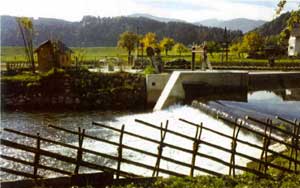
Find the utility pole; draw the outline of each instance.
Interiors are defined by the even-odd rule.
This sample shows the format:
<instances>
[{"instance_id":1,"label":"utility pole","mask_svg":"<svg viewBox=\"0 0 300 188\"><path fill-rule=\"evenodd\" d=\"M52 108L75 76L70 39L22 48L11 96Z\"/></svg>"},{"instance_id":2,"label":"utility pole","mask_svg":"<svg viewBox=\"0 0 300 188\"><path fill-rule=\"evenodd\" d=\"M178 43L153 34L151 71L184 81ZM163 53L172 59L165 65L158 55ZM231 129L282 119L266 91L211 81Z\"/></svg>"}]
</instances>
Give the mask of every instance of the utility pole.
<instances>
[{"instance_id":1,"label":"utility pole","mask_svg":"<svg viewBox=\"0 0 300 188\"><path fill-rule=\"evenodd\" d=\"M138 38L136 45L136 58L140 57L139 56L139 40ZM139 27L138 25L136 29L137 35L138 37L139 35Z\"/></svg>"},{"instance_id":2,"label":"utility pole","mask_svg":"<svg viewBox=\"0 0 300 188\"><path fill-rule=\"evenodd\" d=\"M225 42L225 51L226 57L225 55L226 59L226 62L228 62L228 42L229 44L228 40L227 29L225 26L224 38Z\"/></svg>"}]
</instances>

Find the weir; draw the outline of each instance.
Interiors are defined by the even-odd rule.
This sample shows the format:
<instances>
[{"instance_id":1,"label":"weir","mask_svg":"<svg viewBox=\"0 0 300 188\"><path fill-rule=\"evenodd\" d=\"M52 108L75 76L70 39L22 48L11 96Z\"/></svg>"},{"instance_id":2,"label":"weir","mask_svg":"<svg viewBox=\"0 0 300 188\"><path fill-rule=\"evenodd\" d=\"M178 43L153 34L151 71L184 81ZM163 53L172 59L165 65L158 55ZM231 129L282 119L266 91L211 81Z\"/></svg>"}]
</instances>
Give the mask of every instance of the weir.
<instances>
[{"instance_id":1,"label":"weir","mask_svg":"<svg viewBox=\"0 0 300 188\"><path fill-rule=\"evenodd\" d=\"M265 89L277 87L283 88L290 83L297 84L300 79L300 72L259 72L237 71L175 71L170 75L166 74L158 75L148 75L147 80L147 93L148 103L155 103L154 110L155 111L163 109L175 103L186 99L186 97L191 94L186 92L195 92L209 94L224 92L252 91L263 88Z\"/></svg>"}]
</instances>

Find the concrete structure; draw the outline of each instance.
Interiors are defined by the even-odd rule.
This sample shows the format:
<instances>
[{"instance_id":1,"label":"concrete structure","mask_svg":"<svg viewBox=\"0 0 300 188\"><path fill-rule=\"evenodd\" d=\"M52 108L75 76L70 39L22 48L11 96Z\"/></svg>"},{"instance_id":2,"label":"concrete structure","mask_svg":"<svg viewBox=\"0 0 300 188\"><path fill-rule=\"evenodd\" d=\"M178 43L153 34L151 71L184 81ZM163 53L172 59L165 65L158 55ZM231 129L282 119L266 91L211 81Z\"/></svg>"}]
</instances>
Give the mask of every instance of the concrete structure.
<instances>
[{"instance_id":1,"label":"concrete structure","mask_svg":"<svg viewBox=\"0 0 300 188\"><path fill-rule=\"evenodd\" d=\"M48 40L44 42L33 52L36 52L38 56L38 70L41 72L46 72L55 67L66 67L71 65L71 53L73 53L74 52L65 45L65 44L58 40L59 41L56 41Z\"/></svg>"},{"instance_id":2,"label":"concrete structure","mask_svg":"<svg viewBox=\"0 0 300 188\"><path fill-rule=\"evenodd\" d=\"M291 32L291 34L289 40L288 55L291 56L300 56L300 26L297 26L299 27L293 29Z\"/></svg>"},{"instance_id":3,"label":"concrete structure","mask_svg":"<svg viewBox=\"0 0 300 188\"><path fill-rule=\"evenodd\" d=\"M169 79L171 75L172 74L164 73L162 74L150 74L146 76L146 80L147 98L147 104L150 106L154 106L159 98L163 90Z\"/></svg>"},{"instance_id":4,"label":"concrete structure","mask_svg":"<svg viewBox=\"0 0 300 188\"><path fill-rule=\"evenodd\" d=\"M189 82L206 85L206 86L227 88L247 89L248 85L248 72L242 71L208 71L210 72L202 71L176 71L172 73L172 74L163 90L161 95L158 100L153 110L160 110L167 107L172 104L185 99L185 91L183 87L183 82Z\"/></svg>"},{"instance_id":5,"label":"concrete structure","mask_svg":"<svg viewBox=\"0 0 300 188\"><path fill-rule=\"evenodd\" d=\"M147 86L148 102L153 103L157 100L154 110L160 110L185 99L190 94L185 92L197 92L201 94L212 95L224 92L232 93L234 95L238 94L237 99L243 101L248 91L266 90L280 88L299 88L300 72L252 72L250 73L246 71L174 71L170 77L168 74L162 74L148 75L147 80ZM190 89L187 89L186 85L190 85ZM241 93L234 93L239 92Z\"/></svg>"},{"instance_id":6,"label":"concrete structure","mask_svg":"<svg viewBox=\"0 0 300 188\"><path fill-rule=\"evenodd\" d=\"M300 84L300 72L298 71L283 72L277 71L273 72L269 71L268 72L264 71L262 72L249 72L249 81L248 85L249 91L266 90L270 90L286 88L299 88Z\"/></svg>"}]
</instances>

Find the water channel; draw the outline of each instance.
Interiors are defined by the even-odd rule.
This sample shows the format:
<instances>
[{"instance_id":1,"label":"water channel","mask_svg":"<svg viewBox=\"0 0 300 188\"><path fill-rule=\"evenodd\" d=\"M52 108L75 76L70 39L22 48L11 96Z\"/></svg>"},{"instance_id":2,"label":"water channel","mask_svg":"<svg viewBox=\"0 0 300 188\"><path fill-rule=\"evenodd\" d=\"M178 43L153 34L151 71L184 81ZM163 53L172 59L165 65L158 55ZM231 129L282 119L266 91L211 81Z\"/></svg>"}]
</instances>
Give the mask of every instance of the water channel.
<instances>
[{"instance_id":1,"label":"water channel","mask_svg":"<svg viewBox=\"0 0 300 188\"><path fill-rule=\"evenodd\" d=\"M88 134L118 142L119 138L119 134L110 130L92 125L93 121L101 123L118 128L125 124L125 130L134 133L158 140L160 139L160 131L135 122L136 118L159 126L161 122L165 122L169 119L169 125L168 129L173 130L192 137L195 137L195 127L185 124L177 119L182 118L197 123L203 122L204 127L205 126L231 136L233 130L232 127L200 111L200 110L184 104L178 104L161 111L133 113L134 112L101 112L97 111L75 112L1 112L1 128L10 128L28 133L35 134L39 132L43 137L75 145L78 145L76 136L49 128L47 125L51 124L73 130L77 130L78 127L85 128ZM245 101L225 100L208 100L204 102L212 107L220 109L237 115L250 114L263 114L272 116L279 115L292 119L299 118L300 110L300 92L299 88L288 89L284 89L271 91L254 91L247 93ZM126 136L123 143L127 145L143 149L153 153L157 153L157 145L134 137ZM109 146L103 143L85 139L83 147L117 156L117 148ZM204 158L198 157L196 161L197 166L222 173L228 173L228 167L222 165ZM205 141L217 144L230 149L231 144L231 140L222 137L210 132L204 130L201 138ZM127 150L124 150L123 154L126 158L154 166L156 158ZM163 153L164 156L190 163L192 155L166 147ZM202 153L220 158L229 162L230 154L221 151L201 144L199 149ZM170 134L167 134L165 142L185 148L192 148L193 142ZM6 155L20 158L26 160L33 160L33 155L20 151L1 146L1 153ZM11 134L1 131L1 137L10 140L20 143L34 146L35 140ZM76 151L69 149L62 149L46 143L42 143L42 148L71 157L75 157ZM130 165L122 164L122 170L145 176L152 176L152 171ZM74 167L42 156L41 160L43 164L68 170L73 171ZM165 161L161 161L161 167L184 174L189 174L190 169ZM84 155L85 160L101 164L115 168L117 163L102 158L91 155ZM32 168L19 164L1 160L1 167L21 170L27 172L32 173ZM241 132L239 136L241 140L247 141L258 145L262 145L261 140L253 135L246 132ZM250 154L255 157L260 155L260 151L238 143L237 150L238 152ZM17 177L5 173L1 173L1 180L10 180L21 179L21 177ZM237 156L236 163L244 167L248 160ZM40 171L40 174L48 177L57 176L57 174L46 171ZM81 168L79 172L91 172L91 169ZM195 174L202 174L202 172L196 171Z\"/></svg>"}]
</instances>

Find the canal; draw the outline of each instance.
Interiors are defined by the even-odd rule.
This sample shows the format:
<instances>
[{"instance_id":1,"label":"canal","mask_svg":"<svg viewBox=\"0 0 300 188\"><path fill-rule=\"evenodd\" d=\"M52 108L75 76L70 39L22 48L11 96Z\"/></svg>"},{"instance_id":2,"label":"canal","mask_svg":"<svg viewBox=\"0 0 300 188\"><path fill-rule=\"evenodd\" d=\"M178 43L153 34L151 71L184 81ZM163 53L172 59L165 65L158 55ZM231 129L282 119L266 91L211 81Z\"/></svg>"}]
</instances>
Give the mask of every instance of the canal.
<instances>
[{"instance_id":1,"label":"canal","mask_svg":"<svg viewBox=\"0 0 300 188\"><path fill-rule=\"evenodd\" d=\"M181 118L197 123L203 122L203 125L212 129L228 135L232 135L233 129L231 126L224 123L197 109L185 104L176 104L164 110L153 112L148 111L136 113L136 112L95 111L75 112L24 112L20 111L10 112L1 112L1 127L13 129L28 133L35 134L39 132L42 136L53 140L60 141L74 145L78 145L76 136L63 132L51 129L46 125L50 124L76 131L78 127L85 128L87 134L118 142L119 134L110 130L92 125L92 122L99 122L113 127L120 128L124 123L126 132L127 131L142 135L158 140L160 139L160 132L156 130L135 122L136 118L154 124L158 126L162 123L169 121L169 125L168 129L193 137L195 136L195 127L188 125L178 120ZM275 90L261 90L248 92L237 100L229 97L230 93L224 98L226 94L222 94L223 97L203 98L197 98L206 103L209 107L224 111L236 116L252 115L256 117L262 117L281 115L289 119L299 118L300 110L300 92L299 88L283 88ZM83 146L89 149L106 153L117 156L117 148L109 146L103 143L85 139ZM124 144L138 148L142 148L153 153L157 153L157 145L132 137L128 136L124 138ZM195 164L204 168L222 173L228 173L228 167L210 160L204 158L198 157ZM219 136L210 132L204 130L201 138L205 141L215 143L226 148L231 148L231 140ZM154 166L156 158L130 151L124 150L123 154L126 158ZM226 161L230 159L230 154L221 151L201 144L199 149L202 153L220 158ZM163 154L167 157L179 159L185 162L190 163L192 155L169 148L165 148ZM6 155L20 158L26 160L33 160L33 155L20 151L1 146L1 153ZM192 142L170 134L167 134L165 142L180 146L186 148L192 148ZM35 140L11 134L1 131L1 137L10 140L20 143L34 146ZM42 156L41 160L43 164L61 168L66 170L73 171L74 166L65 164ZM50 144L42 143L42 148L71 157L76 155L76 151L58 148ZM85 160L115 168L117 164L112 161L90 155L85 155ZM32 168L19 164L1 160L1 167L21 170L32 173ZM153 175L151 171L124 164L121 170L132 172L140 175L149 176ZM189 174L189 168L185 168L162 160L161 167L185 174ZM262 141L258 138L251 134L246 132L240 132L239 139L259 145L262 145ZM238 152L250 154L255 157L260 155L260 151L249 147L240 143L237 147ZM21 178L1 172L1 180L14 180ZM244 167L249 161L241 157L236 157L236 163ZM40 171L40 174L48 177L57 176L57 174L47 171ZM81 168L79 172L91 172L91 169ZM196 175L202 173L196 171Z\"/></svg>"}]
</instances>

